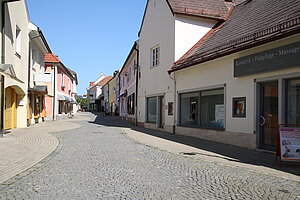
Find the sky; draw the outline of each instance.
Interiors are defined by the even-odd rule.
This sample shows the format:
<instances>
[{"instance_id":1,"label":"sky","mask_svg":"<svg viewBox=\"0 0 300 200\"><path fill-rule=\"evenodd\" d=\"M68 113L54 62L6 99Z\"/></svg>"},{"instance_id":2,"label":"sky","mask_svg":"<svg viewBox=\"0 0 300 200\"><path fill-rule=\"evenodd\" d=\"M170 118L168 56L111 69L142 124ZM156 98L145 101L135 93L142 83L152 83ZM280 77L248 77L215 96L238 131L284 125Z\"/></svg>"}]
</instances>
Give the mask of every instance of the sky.
<instances>
[{"instance_id":1,"label":"sky","mask_svg":"<svg viewBox=\"0 0 300 200\"><path fill-rule=\"evenodd\" d=\"M138 32L140 28L146 3L146 0L86 0L82 1L78 0L27 0L30 21L37 25L42 31L53 53L58 56L63 64L77 73L79 81L77 92L80 95L84 94L90 82L95 81L99 76L101 72L108 76L111 75L123 65L130 51L133 44L138 38Z\"/></svg>"}]
</instances>

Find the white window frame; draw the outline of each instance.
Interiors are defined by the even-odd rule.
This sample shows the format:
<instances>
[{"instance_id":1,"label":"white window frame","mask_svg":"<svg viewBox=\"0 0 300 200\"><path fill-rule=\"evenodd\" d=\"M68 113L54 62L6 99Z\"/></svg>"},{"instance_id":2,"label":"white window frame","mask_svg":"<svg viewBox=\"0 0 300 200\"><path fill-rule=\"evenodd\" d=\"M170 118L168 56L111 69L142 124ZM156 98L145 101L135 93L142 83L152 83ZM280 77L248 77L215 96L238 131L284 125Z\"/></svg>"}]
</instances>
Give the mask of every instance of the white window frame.
<instances>
[{"instance_id":1,"label":"white window frame","mask_svg":"<svg viewBox=\"0 0 300 200\"><path fill-rule=\"evenodd\" d=\"M159 66L160 62L160 46L158 45L156 46L152 48L151 48L150 52L151 50L150 55L151 53L150 62L151 62L150 65L151 67L155 67Z\"/></svg>"}]
</instances>

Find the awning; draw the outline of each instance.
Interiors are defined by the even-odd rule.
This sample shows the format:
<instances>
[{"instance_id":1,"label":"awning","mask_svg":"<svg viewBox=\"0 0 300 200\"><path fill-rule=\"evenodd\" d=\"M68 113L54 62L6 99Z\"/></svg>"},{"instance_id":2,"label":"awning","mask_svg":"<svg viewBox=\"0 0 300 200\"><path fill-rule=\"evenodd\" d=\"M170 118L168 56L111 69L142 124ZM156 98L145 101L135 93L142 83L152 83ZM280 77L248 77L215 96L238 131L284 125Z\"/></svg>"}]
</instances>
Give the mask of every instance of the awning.
<instances>
[{"instance_id":1,"label":"awning","mask_svg":"<svg viewBox=\"0 0 300 200\"><path fill-rule=\"evenodd\" d=\"M38 93L47 94L48 93L47 88L47 86L43 86L37 85L32 88L29 88L29 91Z\"/></svg>"},{"instance_id":2,"label":"awning","mask_svg":"<svg viewBox=\"0 0 300 200\"><path fill-rule=\"evenodd\" d=\"M24 82L17 78L16 75L16 74L13 68L13 65L9 64L0 64L0 74L7 77L11 78L21 83L25 83Z\"/></svg>"},{"instance_id":3,"label":"awning","mask_svg":"<svg viewBox=\"0 0 300 200\"><path fill-rule=\"evenodd\" d=\"M60 101L65 101L69 102L73 104L76 104L77 103L76 100L69 96L65 94L58 92L57 94L59 102Z\"/></svg>"}]
</instances>

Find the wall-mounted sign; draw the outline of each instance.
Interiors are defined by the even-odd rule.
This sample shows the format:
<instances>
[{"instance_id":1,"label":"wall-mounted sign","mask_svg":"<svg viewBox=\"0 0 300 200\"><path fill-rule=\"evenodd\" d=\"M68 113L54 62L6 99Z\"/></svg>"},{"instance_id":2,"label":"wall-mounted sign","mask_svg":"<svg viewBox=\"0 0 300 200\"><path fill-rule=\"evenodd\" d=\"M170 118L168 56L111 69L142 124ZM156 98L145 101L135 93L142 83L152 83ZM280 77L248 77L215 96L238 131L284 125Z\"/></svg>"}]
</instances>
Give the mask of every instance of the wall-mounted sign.
<instances>
[{"instance_id":1,"label":"wall-mounted sign","mask_svg":"<svg viewBox=\"0 0 300 200\"><path fill-rule=\"evenodd\" d=\"M300 128L285 127L281 127L280 129L279 127L280 135L280 142L281 156L281 160L294 161L300 161Z\"/></svg>"},{"instance_id":2,"label":"wall-mounted sign","mask_svg":"<svg viewBox=\"0 0 300 200\"><path fill-rule=\"evenodd\" d=\"M245 118L246 116L246 97L240 97L236 98L233 98L233 109L232 116L235 117Z\"/></svg>"},{"instance_id":3,"label":"wall-mounted sign","mask_svg":"<svg viewBox=\"0 0 300 200\"><path fill-rule=\"evenodd\" d=\"M293 67L300 66L300 42L291 44L266 51L239 58L234 60L234 77L238 77L248 75L265 72L283 69Z\"/></svg>"}]
</instances>

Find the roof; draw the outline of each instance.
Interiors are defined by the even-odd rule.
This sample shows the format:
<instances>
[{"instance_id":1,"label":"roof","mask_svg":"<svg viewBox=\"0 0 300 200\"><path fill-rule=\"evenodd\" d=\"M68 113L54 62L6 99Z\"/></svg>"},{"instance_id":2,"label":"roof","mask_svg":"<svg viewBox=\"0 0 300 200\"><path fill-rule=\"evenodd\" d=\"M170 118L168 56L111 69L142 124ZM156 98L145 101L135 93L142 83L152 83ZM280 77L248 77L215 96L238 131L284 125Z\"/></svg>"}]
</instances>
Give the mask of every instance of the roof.
<instances>
[{"instance_id":1,"label":"roof","mask_svg":"<svg viewBox=\"0 0 300 200\"><path fill-rule=\"evenodd\" d=\"M103 86L107 84L113 77L114 76L109 76L107 77L101 81L96 85L100 86Z\"/></svg>"},{"instance_id":2,"label":"roof","mask_svg":"<svg viewBox=\"0 0 300 200\"><path fill-rule=\"evenodd\" d=\"M49 62L54 63L52 62L59 63L60 62L59 58L52 53L49 53L45 55L45 62Z\"/></svg>"},{"instance_id":3,"label":"roof","mask_svg":"<svg viewBox=\"0 0 300 200\"><path fill-rule=\"evenodd\" d=\"M175 64L169 71L169 73L201 63L236 52L249 48L273 41L280 38L295 34L300 33L300 1L288 0L283 1L281 0L249 0L238 5L232 12L227 21L211 31L205 36L179 60Z\"/></svg>"},{"instance_id":4,"label":"roof","mask_svg":"<svg viewBox=\"0 0 300 200\"><path fill-rule=\"evenodd\" d=\"M231 2L223 0L173 0L166 0L166 2L169 6L170 9L173 14L178 14L189 15L199 17L214 19L218 20L223 21L225 20L229 11L231 7L244 1L246 0L234 0ZM145 9L142 21L138 35L139 36L141 32L149 2L149 0L148 0Z\"/></svg>"},{"instance_id":5,"label":"roof","mask_svg":"<svg viewBox=\"0 0 300 200\"><path fill-rule=\"evenodd\" d=\"M72 70L69 68L67 68L71 73L75 79L76 83L77 86L78 84L78 82L77 73Z\"/></svg>"},{"instance_id":6,"label":"roof","mask_svg":"<svg viewBox=\"0 0 300 200\"><path fill-rule=\"evenodd\" d=\"M137 41L135 41L126 59L122 67L121 68L119 73L121 74L121 73L125 67L132 54L134 51L135 50L137 50Z\"/></svg>"},{"instance_id":7,"label":"roof","mask_svg":"<svg viewBox=\"0 0 300 200\"><path fill-rule=\"evenodd\" d=\"M210 1L204 0L167 0L170 6L173 13L178 14L184 14L197 16L201 17L216 18L214 19L224 20L230 8L233 4L231 3L226 3L225 0L208 0ZM237 0L236 3L238 3L242 2L242 0Z\"/></svg>"}]
</instances>

